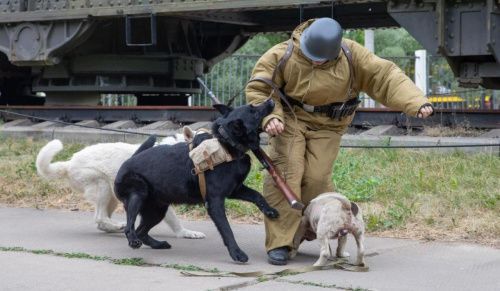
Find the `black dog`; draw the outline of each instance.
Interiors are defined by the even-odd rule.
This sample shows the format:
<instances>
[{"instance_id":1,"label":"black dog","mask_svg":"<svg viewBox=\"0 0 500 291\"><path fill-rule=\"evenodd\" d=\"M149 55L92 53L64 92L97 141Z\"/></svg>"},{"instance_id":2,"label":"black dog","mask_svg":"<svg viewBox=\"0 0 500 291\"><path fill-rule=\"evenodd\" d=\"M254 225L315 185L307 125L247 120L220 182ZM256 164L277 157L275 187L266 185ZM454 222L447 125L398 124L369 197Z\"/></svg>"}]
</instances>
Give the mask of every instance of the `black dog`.
<instances>
[{"instance_id":1,"label":"black dog","mask_svg":"<svg viewBox=\"0 0 500 291\"><path fill-rule=\"evenodd\" d=\"M205 173L207 194L204 202L200 192L197 176L192 174L193 164L188 155L188 144L181 143L170 146L162 146L150 147L152 141L146 141L136 153L121 166L115 181L115 192L117 196L124 204L127 215L127 224L125 231L129 244L133 248L139 248L143 243L153 248L171 248L167 241L157 241L148 235L149 230L160 222L164 216L170 204L196 204L205 202L209 216L214 222L233 260L240 262L246 262L249 258L239 247L236 242L225 213L224 204L225 197L253 202L268 218L277 218L279 214L276 210L270 207L260 193L243 185L244 180L249 172L251 164L250 157L244 153L249 149L257 149L259 145L259 129L263 118L272 112L275 104L271 99L258 106L246 105L235 109L222 105L217 105L217 109L223 114L214 123L212 129L214 135L229 152L234 157L233 161L221 164ZM193 140L194 147L209 136L205 134ZM134 230L135 221L138 214L142 215L140 225Z\"/></svg>"}]
</instances>

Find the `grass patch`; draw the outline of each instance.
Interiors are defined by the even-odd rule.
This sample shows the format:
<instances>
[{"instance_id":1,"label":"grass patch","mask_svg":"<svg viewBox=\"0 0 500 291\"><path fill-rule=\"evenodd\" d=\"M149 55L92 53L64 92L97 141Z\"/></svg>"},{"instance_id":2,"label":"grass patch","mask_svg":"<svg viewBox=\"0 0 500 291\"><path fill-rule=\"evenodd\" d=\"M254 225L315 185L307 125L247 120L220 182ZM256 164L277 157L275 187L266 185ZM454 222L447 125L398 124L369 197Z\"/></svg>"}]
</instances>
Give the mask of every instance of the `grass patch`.
<instances>
[{"instance_id":1,"label":"grass patch","mask_svg":"<svg viewBox=\"0 0 500 291\"><path fill-rule=\"evenodd\" d=\"M307 286L319 287L324 288L341 290L358 291L368 291L371 289L367 289L358 287L345 287L339 286L335 284L326 284L313 282L301 280L296 280L298 281L292 280L279 280L277 281L300 285Z\"/></svg>"},{"instance_id":2,"label":"grass patch","mask_svg":"<svg viewBox=\"0 0 500 291\"><path fill-rule=\"evenodd\" d=\"M434 126L425 126L420 134L424 136L439 137L477 137L485 133L487 131L482 131L471 127L469 123L463 123L453 127L445 127L440 125Z\"/></svg>"},{"instance_id":3,"label":"grass patch","mask_svg":"<svg viewBox=\"0 0 500 291\"><path fill-rule=\"evenodd\" d=\"M154 264L145 262L143 258L130 258L114 259L109 257L103 256L97 256L79 252L74 253L70 253L56 252L52 250L42 249L37 249L33 250L20 247L4 247L0 246L0 251L11 252L19 252L30 253L40 255L50 255L54 256L67 258L72 259L87 259L97 261L106 261L110 263L118 265L133 266L151 266L165 268L170 269L174 269L182 271L197 271L217 274L222 272L216 268L207 269L193 265L171 264Z\"/></svg>"},{"instance_id":4,"label":"grass patch","mask_svg":"<svg viewBox=\"0 0 500 291\"><path fill-rule=\"evenodd\" d=\"M333 169L332 180L336 189L354 201L359 202L363 212L368 231L377 235L437 239L475 241L500 247L500 166L500 160L498 156L484 154L468 154L461 152L442 153L429 151L418 151L382 149L342 149ZM0 203L14 206L44 208L56 208L93 210L92 206L84 201L83 195L73 192L58 181L47 182L39 178L36 172L35 161L37 153L46 142L28 139L18 140L0 138ZM259 210L252 204L235 200L226 200L227 216L234 221L260 223L263 217ZM265 171L255 162L245 182L248 186L261 192ZM175 209L186 218L209 219L203 205L189 206L179 204ZM57 156L57 160L65 160L84 146L77 144L64 144L64 150Z\"/></svg>"},{"instance_id":5,"label":"grass patch","mask_svg":"<svg viewBox=\"0 0 500 291\"><path fill-rule=\"evenodd\" d=\"M77 253L62 253L61 256L67 258L68 258L87 259L99 261L104 261L110 259L107 257L90 255L85 253L81 253L79 252Z\"/></svg>"},{"instance_id":6,"label":"grass patch","mask_svg":"<svg viewBox=\"0 0 500 291\"><path fill-rule=\"evenodd\" d=\"M115 264L120 265L139 266L142 266L148 264L142 259L144 258L125 258L121 259L114 259L111 261Z\"/></svg>"},{"instance_id":7,"label":"grass patch","mask_svg":"<svg viewBox=\"0 0 500 291\"><path fill-rule=\"evenodd\" d=\"M222 272L216 268L208 269L202 268L194 265L188 264L190 265L174 264L167 264L165 265L160 265L163 267L167 268L171 268L182 271L194 272L198 271L199 272L205 272L212 273L216 274Z\"/></svg>"},{"instance_id":8,"label":"grass patch","mask_svg":"<svg viewBox=\"0 0 500 291\"><path fill-rule=\"evenodd\" d=\"M52 250L48 249L32 249L34 250L24 248L22 247L0 247L0 251L4 251L21 252L30 253L38 255L50 255L67 258L89 259L91 260L102 261L109 260L109 258L107 257L90 255L85 253L70 253L56 252Z\"/></svg>"}]
</instances>

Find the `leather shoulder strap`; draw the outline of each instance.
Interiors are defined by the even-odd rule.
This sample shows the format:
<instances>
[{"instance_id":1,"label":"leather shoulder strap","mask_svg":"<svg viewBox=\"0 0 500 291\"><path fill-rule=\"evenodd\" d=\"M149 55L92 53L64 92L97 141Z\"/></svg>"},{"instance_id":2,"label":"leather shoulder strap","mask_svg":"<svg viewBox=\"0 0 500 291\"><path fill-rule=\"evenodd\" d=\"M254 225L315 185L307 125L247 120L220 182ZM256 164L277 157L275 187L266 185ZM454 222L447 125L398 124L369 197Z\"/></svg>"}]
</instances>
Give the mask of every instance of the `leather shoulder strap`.
<instances>
[{"instance_id":1,"label":"leather shoulder strap","mask_svg":"<svg viewBox=\"0 0 500 291\"><path fill-rule=\"evenodd\" d=\"M275 82L275 78L277 74L278 70L283 72L287 62L290 58L293 52L293 38L289 38L287 48L284 55L279 59L278 63L273 71L271 79L266 78L262 77L255 77L248 81L248 83L255 81L260 81L265 83L270 86L273 90L288 107L292 109L291 105L288 101Z\"/></svg>"},{"instance_id":2,"label":"leather shoulder strap","mask_svg":"<svg viewBox=\"0 0 500 291\"><path fill-rule=\"evenodd\" d=\"M351 97L351 93L354 92L355 74L354 66L353 61L352 53L349 48L345 42L342 42L341 45L342 50L346 56L348 61L350 73L350 79L349 84L350 82L349 88L348 97Z\"/></svg>"},{"instance_id":3,"label":"leather shoulder strap","mask_svg":"<svg viewBox=\"0 0 500 291\"><path fill-rule=\"evenodd\" d=\"M206 201L207 188L206 187L206 181L205 177L204 172L200 172L199 174L198 172L198 184L199 182L200 193L204 201Z\"/></svg>"},{"instance_id":4,"label":"leather shoulder strap","mask_svg":"<svg viewBox=\"0 0 500 291\"><path fill-rule=\"evenodd\" d=\"M276 93L279 97L288 107L289 108L293 110L292 108L293 108L291 104L289 102L286 97L280 89L280 88L277 87L276 83L273 82L273 80L266 78L260 77L256 77L248 81L248 83L255 81L259 81L263 82L268 85L272 88L272 92Z\"/></svg>"},{"instance_id":5,"label":"leather shoulder strap","mask_svg":"<svg viewBox=\"0 0 500 291\"><path fill-rule=\"evenodd\" d=\"M289 38L287 48L284 55L279 60L277 65L273 72L273 74L271 80L274 82L276 75L278 71L284 72L284 68L285 68L287 62L291 56L293 52L293 40Z\"/></svg>"}]
</instances>

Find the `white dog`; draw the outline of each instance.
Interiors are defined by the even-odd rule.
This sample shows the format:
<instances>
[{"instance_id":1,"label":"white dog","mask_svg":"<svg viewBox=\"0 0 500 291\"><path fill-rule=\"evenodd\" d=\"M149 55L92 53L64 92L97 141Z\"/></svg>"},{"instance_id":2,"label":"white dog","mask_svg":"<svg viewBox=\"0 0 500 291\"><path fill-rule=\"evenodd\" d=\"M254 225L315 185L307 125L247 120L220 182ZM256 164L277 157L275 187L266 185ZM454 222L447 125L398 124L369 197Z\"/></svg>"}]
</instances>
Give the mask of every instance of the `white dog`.
<instances>
[{"instance_id":1,"label":"white dog","mask_svg":"<svg viewBox=\"0 0 500 291\"><path fill-rule=\"evenodd\" d=\"M121 165L141 146L119 142L115 143L103 143L89 146L74 154L69 161L50 163L55 155L64 148L60 140L52 140L41 149L37 157L36 164L39 175L49 180L65 180L75 192L83 193L87 200L95 204L95 219L98 229L108 232L123 232L126 223L113 221L111 217L119 202L114 193L114 180ZM177 217L173 208L169 208L164 219L165 223L173 230L177 237L192 238L205 238L205 233L189 230L183 227ZM177 138L169 137L162 140L160 144L173 144L184 140L183 135L178 134Z\"/></svg>"},{"instance_id":2,"label":"white dog","mask_svg":"<svg viewBox=\"0 0 500 291\"><path fill-rule=\"evenodd\" d=\"M351 202L344 196L338 193L323 193L311 201L304 212L299 229L294 237L293 248L291 256L295 256L301 242L305 239L311 240L317 238L321 247L320 255L319 259L315 262L314 266L322 266L326 265L328 258L333 257L329 243L330 239L338 238L338 246L336 252L336 257L348 257L350 254L344 251L348 233L352 233L356 240L357 246L357 256L356 265L365 266L364 255L364 222L362 216L361 210L356 203Z\"/></svg>"}]
</instances>

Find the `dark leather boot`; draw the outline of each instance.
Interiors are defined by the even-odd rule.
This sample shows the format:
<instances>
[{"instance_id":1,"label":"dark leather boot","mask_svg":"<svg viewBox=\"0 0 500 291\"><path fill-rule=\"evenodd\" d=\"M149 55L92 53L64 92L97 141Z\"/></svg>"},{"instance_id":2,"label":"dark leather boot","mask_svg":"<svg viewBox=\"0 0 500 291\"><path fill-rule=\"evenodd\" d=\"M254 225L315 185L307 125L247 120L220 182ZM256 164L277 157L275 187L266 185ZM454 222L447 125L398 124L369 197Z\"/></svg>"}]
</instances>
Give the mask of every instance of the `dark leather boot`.
<instances>
[{"instance_id":1,"label":"dark leather boot","mask_svg":"<svg viewBox=\"0 0 500 291\"><path fill-rule=\"evenodd\" d=\"M289 257L289 248L285 246L286 247L280 247L273 249L268 252L268 261L270 264L277 265L286 265Z\"/></svg>"}]
</instances>

